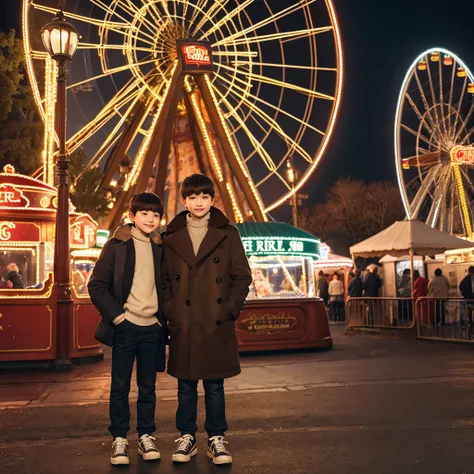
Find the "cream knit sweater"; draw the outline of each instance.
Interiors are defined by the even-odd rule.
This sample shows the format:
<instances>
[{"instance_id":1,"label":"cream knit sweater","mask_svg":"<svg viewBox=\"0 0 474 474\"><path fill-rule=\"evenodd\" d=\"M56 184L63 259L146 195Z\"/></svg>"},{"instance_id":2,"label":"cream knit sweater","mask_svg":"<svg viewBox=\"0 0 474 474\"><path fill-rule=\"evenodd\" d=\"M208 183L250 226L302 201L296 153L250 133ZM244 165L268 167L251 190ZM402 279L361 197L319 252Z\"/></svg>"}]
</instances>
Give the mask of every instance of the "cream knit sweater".
<instances>
[{"instance_id":1,"label":"cream knit sweater","mask_svg":"<svg viewBox=\"0 0 474 474\"><path fill-rule=\"evenodd\" d=\"M190 213L186 216L188 232L192 243L194 254L197 255L200 246L207 232L210 216L210 212L201 218L193 218Z\"/></svg>"},{"instance_id":2,"label":"cream knit sweater","mask_svg":"<svg viewBox=\"0 0 474 474\"><path fill-rule=\"evenodd\" d=\"M136 325L143 326L150 326L158 322L156 316L158 309L158 297L156 289L154 261L150 237L145 235L133 226L131 229L136 258L132 285L130 294L124 306L126 313L114 319L114 324L118 324L125 319Z\"/></svg>"}]
</instances>

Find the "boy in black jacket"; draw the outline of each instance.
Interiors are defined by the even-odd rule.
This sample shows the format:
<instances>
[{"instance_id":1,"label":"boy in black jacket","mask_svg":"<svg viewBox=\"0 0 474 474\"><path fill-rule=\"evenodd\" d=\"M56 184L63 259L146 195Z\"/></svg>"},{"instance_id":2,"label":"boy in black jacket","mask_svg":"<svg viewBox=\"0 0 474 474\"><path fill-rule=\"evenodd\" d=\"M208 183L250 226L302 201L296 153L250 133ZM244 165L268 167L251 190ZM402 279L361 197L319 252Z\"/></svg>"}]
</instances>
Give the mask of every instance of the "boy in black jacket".
<instances>
[{"instance_id":1,"label":"boy in black jacket","mask_svg":"<svg viewBox=\"0 0 474 474\"><path fill-rule=\"evenodd\" d=\"M165 359L165 334L160 308L162 300L160 267L162 254L160 238L156 231L163 213L163 204L160 198L152 193L142 193L132 196L129 207L129 218L134 223L120 226L104 247L93 271L88 287L91 300L103 317L97 328L96 337L100 342L112 346L112 374L109 409L111 422L109 430L113 437L111 460L112 465L129 464L127 435L130 421L129 393L134 359L137 360L137 377L138 391L137 412L138 450L144 460L160 460L160 454L153 441L152 433L156 430L154 419L156 402L155 385L157 371L164 371Z\"/></svg>"}]
</instances>

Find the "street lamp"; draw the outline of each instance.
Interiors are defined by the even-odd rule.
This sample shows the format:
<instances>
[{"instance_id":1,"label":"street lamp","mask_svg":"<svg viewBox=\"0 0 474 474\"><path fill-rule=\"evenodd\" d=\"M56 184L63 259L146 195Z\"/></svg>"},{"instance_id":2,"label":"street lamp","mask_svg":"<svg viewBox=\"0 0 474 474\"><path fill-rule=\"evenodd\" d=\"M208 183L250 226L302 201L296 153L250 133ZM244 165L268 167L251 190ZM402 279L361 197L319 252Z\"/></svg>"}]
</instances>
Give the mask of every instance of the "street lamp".
<instances>
[{"instance_id":1,"label":"street lamp","mask_svg":"<svg viewBox=\"0 0 474 474\"><path fill-rule=\"evenodd\" d=\"M69 161L66 150L66 104L67 64L72 58L77 48L80 36L76 28L65 20L64 14L60 11L53 20L44 26L41 31L42 40L45 48L52 58L58 65L57 88L57 128L59 143L59 154L56 162L57 176L57 205L55 235L54 274L54 293L57 303L57 345L56 368L66 370L71 367L71 361L68 354L69 326L72 322L73 301L71 296L70 281L69 214L69 192L68 173Z\"/></svg>"},{"instance_id":2,"label":"street lamp","mask_svg":"<svg viewBox=\"0 0 474 474\"><path fill-rule=\"evenodd\" d=\"M294 190L294 186L296 179L296 171L293 167L292 162L292 157L287 162L287 168L286 172L288 181L291 184L293 192L292 199L292 210L293 224L296 228L298 226L297 205L297 196Z\"/></svg>"}]
</instances>

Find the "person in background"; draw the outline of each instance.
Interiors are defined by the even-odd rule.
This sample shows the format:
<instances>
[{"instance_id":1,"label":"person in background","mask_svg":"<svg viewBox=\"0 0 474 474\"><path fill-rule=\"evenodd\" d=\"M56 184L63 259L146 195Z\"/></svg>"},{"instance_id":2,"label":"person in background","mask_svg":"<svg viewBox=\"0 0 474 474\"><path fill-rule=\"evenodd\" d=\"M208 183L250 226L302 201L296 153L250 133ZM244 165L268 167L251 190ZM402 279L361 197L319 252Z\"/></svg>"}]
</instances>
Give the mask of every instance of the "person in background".
<instances>
[{"instance_id":1,"label":"person in background","mask_svg":"<svg viewBox=\"0 0 474 474\"><path fill-rule=\"evenodd\" d=\"M329 285L326 277L323 271L321 270L318 275L319 276L318 281L319 296L323 301L326 307L328 305L329 293Z\"/></svg>"},{"instance_id":2,"label":"person in background","mask_svg":"<svg viewBox=\"0 0 474 474\"><path fill-rule=\"evenodd\" d=\"M429 280L421 276L419 271L418 270L414 270L413 274L414 282L414 296L415 300L421 297L425 297L428 296L428 290Z\"/></svg>"},{"instance_id":3,"label":"person in background","mask_svg":"<svg viewBox=\"0 0 474 474\"><path fill-rule=\"evenodd\" d=\"M445 305L446 301L442 299L446 299L449 297L449 293L450 285L448 279L443 275L442 270L438 268L435 271L434 276L431 280L428 285L428 297L434 298L436 326L443 325L446 323L445 318Z\"/></svg>"},{"instance_id":4,"label":"person in background","mask_svg":"<svg viewBox=\"0 0 474 474\"><path fill-rule=\"evenodd\" d=\"M351 279L348 286L348 296L352 298L358 297L362 297L363 293L363 281L361 277L361 273L359 269L356 269L355 273L352 272L350 273Z\"/></svg>"},{"instance_id":5,"label":"person in background","mask_svg":"<svg viewBox=\"0 0 474 474\"><path fill-rule=\"evenodd\" d=\"M380 290L382 286L382 282L380 277L378 274L378 267L374 266L371 271L368 272L364 279L363 284L364 297L379 297Z\"/></svg>"},{"instance_id":6,"label":"person in background","mask_svg":"<svg viewBox=\"0 0 474 474\"><path fill-rule=\"evenodd\" d=\"M406 268L403 272L399 282L398 293L399 297L406 298L399 301L398 308L398 319L393 324L398 325L402 323L402 321L408 322L412 322L413 310L413 302L407 299L412 297L411 278L411 273L410 269Z\"/></svg>"},{"instance_id":7,"label":"person in background","mask_svg":"<svg viewBox=\"0 0 474 474\"><path fill-rule=\"evenodd\" d=\"M342 282L341 282L337 273L335 273L330 281L328 290L329 294L330 304L331 317L332 321L343 321L344 303L344 287Z\"/></svg>"},{"instance_id":8,"label":"person in background","mask_svg":"<svg viewBox=\"0 0 474 474\"><path fill-rule=\"evenodd\" d=\"M7 277L7 281L10 281L12 284L12 288L15 289L24 289L26 286L23 280L21 275L20 275L18 266L14 263L11 263L7 265L7 270L8 274Z\"/></svg>"},{"instance_id":9,"label":"person in background","mask_svg":"<svg viewBox=\"0 0 474 474\"><path fill-rule=\"evenodd\" d=\"M11 289L13 287L13 283L10 281L5 281L3 277L0 280L0 289Z\"/></svg>"},{"instance_id":10,"label":"person in background","mask_svg":"<svg viewBox=\"0 0 474 474\"><path fill-rule=\"evenodd\" d=\"M460 311L461 326L465 327L466 323L466 305L468 309L468 314L469 320L472 324L472 312L471 307L474 302L474 266L470 266L468 269L468 273L464 279L460 282L459 289L464 300L466 300L465 304L461 304Z\"/></svg>"},{"instance_id":11,"label":"person in background","mask_svg":"<svg viewBox=\"0 0 474 474\"><path fill-rule=\"evenodd\" d=\"M371 271L368 272L364 279L363 284L364 298L378 298L382 285L382 281L378 274L378 267L374 266ZM375 318L379 311L379 302L376 300L367 300L368 310L368 320L367 322L369 326L375 325Z\"/></svg>"},{"instance_id":12,"label":"person in background","mask_svg":"<svg viewBox=\"0 0 474 474\"><path fill-rule=\"evenodd\" d=\"M408 298L411 297L411 277L410 279L411 274L410 269L406 268L403 272L399 283L398 293L400 297L404 298Z\"/></svg>"}]
</instances>

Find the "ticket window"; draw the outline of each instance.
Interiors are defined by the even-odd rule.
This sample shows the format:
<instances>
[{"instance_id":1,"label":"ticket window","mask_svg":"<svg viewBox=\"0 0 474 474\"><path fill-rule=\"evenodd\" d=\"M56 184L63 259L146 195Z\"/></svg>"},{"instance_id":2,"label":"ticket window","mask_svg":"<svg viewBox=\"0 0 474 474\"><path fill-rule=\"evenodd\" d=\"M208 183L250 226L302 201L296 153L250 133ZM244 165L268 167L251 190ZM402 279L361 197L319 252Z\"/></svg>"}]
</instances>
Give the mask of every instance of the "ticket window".
<instances>
[{"instance_id":1,"label":"ticket window","mask_svg":"<svg viewBox=\"0 0 474 474\"><path fill-rule=\"evenodd\" d=\"M12 263L17 265L20 274L26 288L35 288L42 285L41 278L39 270L38 253L37 249L17 247L15 248L8 248L0 249L0 288L7 288L6 283L8 276L7 266Z\"/></svg>"},{"instance_id":2,"label":"ticket window","mask_svg":"<svg viewBox=\"0 0 474 474\"><path fill-rule=\"evenodd\" d=\"M290 298L314 297L314 275L313 262L311 258L291 257L263 257L251 256L249 260L252 272L252 282L248 299L260 299L267 298L271 299Z\"/></svg>"}]
</instances>

